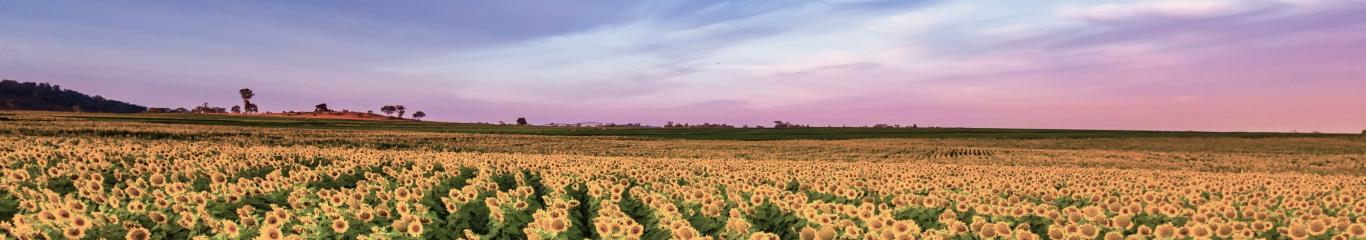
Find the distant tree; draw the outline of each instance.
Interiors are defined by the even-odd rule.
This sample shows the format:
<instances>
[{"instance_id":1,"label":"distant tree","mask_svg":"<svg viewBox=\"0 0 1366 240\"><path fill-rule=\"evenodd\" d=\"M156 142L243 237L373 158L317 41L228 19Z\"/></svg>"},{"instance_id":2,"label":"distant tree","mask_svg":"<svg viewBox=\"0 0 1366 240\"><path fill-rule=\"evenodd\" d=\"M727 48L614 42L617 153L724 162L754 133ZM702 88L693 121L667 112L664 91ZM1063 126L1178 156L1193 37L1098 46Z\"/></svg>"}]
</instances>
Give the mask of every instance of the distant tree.
<instances>
[{"instance_id":1,"label":"distant tree","mask_svg":"<svg viewBox=\"0 0 1366 240\"><path fill-rule=\"evenodd\" d=\"M392 115L397 109L395 106L391 105L386 105L380 108L381 112L382 112L387 116Z\"/></svg>"},{"instance_id":2,"label":"distant tree","mask_svg":"<svg viewBox=\"0 0 1366 240\"><path fill-rule=\"evenodd\" d=\"M403 118L406 107L405 107L402 105L396 105L395 107L398 112L398 116L399 118Z\"/></svg>"},{"instance_id":3,"label":"distant tree","mask_svg":"<svg viewBox=\"0 0 1366 240\"><path fill-rule=\"evenodd\" d=\"M237 114L241 113L241 107L236 105L235 105L231 107L231 112L235 114Z\"/></svg>"},{"instance_id":4,"label":"distant tree","mask_svg":"<svg viewBox=\"0 0 1366 240\"><path fill-rule=\"evenodd\" d=\"M421 111L417 111L411 116L415 119L417 119L419 120L427 115L423 112Z\"/></svg>"},{"instance_id":5,"label":"distant tree","mask_svg":"<svg viewBox=\"0 0 1366 240\"><path fill-rule=\"evenodd\" d=\"M177 113L189 113L189 110L185 108L181 107L173 110L172 112Z\"/></svg>"},{"instance_id":6,"label":"distant tree","mask_svg":"<svg viewBox=\"0 0 1366 240\"><path fill-rule=\"evenodd\" d=\"M206 103L204 103L200 106L198 106L191 110L189 111L192 113L226 113L227 109L220 107L214 107L210 106Z\"/></svg>"},{"instance_id":7,"label":"distant tree","mask_svg":"<svg viewBox=\"0 0 1366 240\"><path fill-rule=\"evenodd\" d=\"M211 111L207 111L210 109L209 105L205 102L200 106L194 107L196 108L189 110L193 113L208 113Z\"/></svg>"},{"instance_id":8,"label":"distant tree","mask_svg":"<svg viewBox=\"0 0 1366 240\"><path fill-rule=\"evenodd\" d=\"M239 90L239 94L244 102L244 106L247 106L247 112L249 113L256 112L257 109L253 106L256 106L249 101L249 100L254 97L254 92L251 89L245 88Z\"/></svg>"},{"instance_id":9,"label":"distant tree","mask_svg":"<svg viewBox=\"0 0 1366 240\"><path fill-rule=\"evenodd\" d=\"M522 117L520 117L516 119L517 126L518 125L528 125L526 118Z\"/></svg>"},{"instance_id":10,"label":"distant tree","mask_svg":"<svg viewBox=\"0 0 1366 240\"><path fill-rule=\"evenodd\" d=\"M914 124L910 127L913 128L918 128L918 125L916 124Z\"/></svg>"},{"instance_id":11,"label":"distant tree","mask_svg":"<svg viewBox=\"0 0 1366 240\"><path fill-rule=\"evenodd\" d=\"M332 110L328 108L327 104L326 103L323 103L315 105L315 112L321 113L326 112L331 112Z\"/></svg>"}]
</instances>

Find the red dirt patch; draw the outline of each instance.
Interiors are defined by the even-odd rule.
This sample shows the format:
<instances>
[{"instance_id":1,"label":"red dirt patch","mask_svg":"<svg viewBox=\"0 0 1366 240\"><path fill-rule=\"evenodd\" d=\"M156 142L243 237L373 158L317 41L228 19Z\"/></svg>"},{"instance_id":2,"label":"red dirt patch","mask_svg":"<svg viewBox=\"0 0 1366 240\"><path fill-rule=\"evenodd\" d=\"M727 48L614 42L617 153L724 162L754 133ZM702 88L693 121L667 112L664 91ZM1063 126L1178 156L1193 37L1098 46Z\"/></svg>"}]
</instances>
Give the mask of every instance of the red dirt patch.
<instances>
[{"instance_id":1,"label":"red dirt patch","mask_svg":"<svg viewBox=\"0 0 1366 240\"><path fill-rule=\"evenodd\" d=\"M410 121L414 119L399 118L377 114L361 112L337 111L333 111L331 112L285 112L275 113L253 114L254 115L276 116L309 118L328 119L359 120L385 120L406 121Z\"/></svg>"}]
</instances>

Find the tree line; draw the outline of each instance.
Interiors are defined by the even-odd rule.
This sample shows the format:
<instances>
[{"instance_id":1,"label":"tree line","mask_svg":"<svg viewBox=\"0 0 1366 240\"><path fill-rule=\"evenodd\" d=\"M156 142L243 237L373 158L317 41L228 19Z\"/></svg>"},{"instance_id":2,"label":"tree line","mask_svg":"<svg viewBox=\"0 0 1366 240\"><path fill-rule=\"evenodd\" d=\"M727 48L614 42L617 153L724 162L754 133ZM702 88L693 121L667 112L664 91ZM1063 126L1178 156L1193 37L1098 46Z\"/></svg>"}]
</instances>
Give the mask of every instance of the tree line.
<instances>
[{"instance_id":1,"label":"tree line","mask_svg":"<svg viewBox=\"0 0 1366 240\"><path fill-rule=\"evenodd\" d=\"M145 112L154 113L221 113L244 114L252 114L260 112L260 107L252 100L256 95L254 91L248 88L244 88L237 91L243 102L243 105L234 105L228 108L211 106L205 103L192 109L180 108L148 108ZM406 114L407 107L401 105L385 105L379 109L386 114L384 116L393 117L393 113L398 112L397 118L403 119ZM321 103L314 106L313 113L319 114L326 113L335 113L337 111L330 108L327 103ZM427 116L426 112L420 111L416 111L411 116L412 119L419 120ZM285 111L284 114L296 114L301 112L289 111ZM341 113L349 113L352 111L342 109ZM365 114L376 115L371 111L366 111Z\"/></svg>"},{"instance_id":2,"label":"tree line","mask_svg":"<svg viewBox=\"0 0 1366 240\"><path fill-rule=\"evenodd\" d=\"M56 111L91 112L122 113L134 113L146 111L146 107L115 100L106 99L98 95L92 96L76 91L68 89L63 89L59 86L47 83L21 82L6 79L0 82L0 110L33 110Z\"/></svg>"}]
</instances>

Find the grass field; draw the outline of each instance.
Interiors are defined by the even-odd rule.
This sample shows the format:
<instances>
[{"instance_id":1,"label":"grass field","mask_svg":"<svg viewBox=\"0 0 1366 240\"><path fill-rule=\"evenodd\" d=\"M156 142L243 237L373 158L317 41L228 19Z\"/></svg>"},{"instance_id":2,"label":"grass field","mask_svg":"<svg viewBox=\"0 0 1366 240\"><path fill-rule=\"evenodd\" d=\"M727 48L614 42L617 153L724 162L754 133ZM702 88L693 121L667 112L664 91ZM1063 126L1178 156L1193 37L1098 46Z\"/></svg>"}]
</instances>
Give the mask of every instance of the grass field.
<instances>
[{"instance_id":1,"label":"grass field","mask_svg":"<svg viewBox=\"0 0 1366 240\"><path fill-rule=\"evenodd\" d=\"M281 117L198 114L104 114L78 117L94 121L111 121L201 125L326 129L421 131L428 132L518 134L573 136L614 136L685 139L736 140L842 139L895 138L993 138L1016 139L1079 138L1175 137L1198 137L1202 138L1221 137L1255 138L1274 137L1355 137L1360 135L1352 134L1315 134L1293 133L1153 131L1095 130L1015 129L975 128L862 128L838 127L792 128L787 129L759 128L628 128L624 127L604 128L578 127L510 126L462 123L317 119Z\"/></svg>"},{"instance_id":2,"label":"grass field","mask_svg":"<svg viewBox=\"0 0 1366 240\"><path fill-rule=\"evenodd\" d=\"M1366 239L1366 137L1344 134L1232 133L989 129L877 129L849 128L767 129L723 129L565 128L398 121L327 120L220 115L0 112L0 238L57 239L808 239Z\"/></svg>"}]
</instances>

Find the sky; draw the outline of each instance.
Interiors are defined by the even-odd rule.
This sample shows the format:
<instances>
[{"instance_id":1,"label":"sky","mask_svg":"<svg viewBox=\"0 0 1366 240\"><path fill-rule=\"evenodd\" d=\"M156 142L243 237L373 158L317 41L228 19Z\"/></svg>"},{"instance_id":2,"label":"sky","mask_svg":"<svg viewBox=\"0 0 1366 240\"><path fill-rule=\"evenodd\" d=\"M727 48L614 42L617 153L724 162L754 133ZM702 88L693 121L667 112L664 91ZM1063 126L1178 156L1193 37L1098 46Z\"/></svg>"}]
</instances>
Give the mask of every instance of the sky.
<instances>
[{"instance_id":1,"label":"sky","mask_svg":"<svg viewBox=\"0 0 1366 240\"><path fill-rule=\"evenodd\" d=\"M774 120L822 126L889 124L964 127L1237 131L1361 132L1366 126L1366 0L936 1L858 0L702 1L692 0L460 1L271 1L136 1L0 0L0 78L53 83L70 89L149 106L241 105L236 89L251 88L262 111L311 110L314 104L326 103L334 109L369 110L396 104L427 113L430 120L496 123L526 116L532 123L603 122L661 124L667 121L771 125Z\"/></svg>"}]
</instances>

